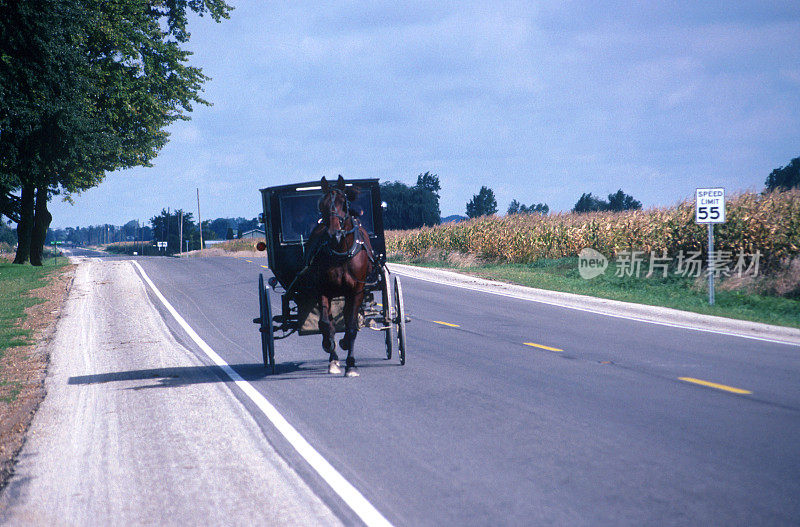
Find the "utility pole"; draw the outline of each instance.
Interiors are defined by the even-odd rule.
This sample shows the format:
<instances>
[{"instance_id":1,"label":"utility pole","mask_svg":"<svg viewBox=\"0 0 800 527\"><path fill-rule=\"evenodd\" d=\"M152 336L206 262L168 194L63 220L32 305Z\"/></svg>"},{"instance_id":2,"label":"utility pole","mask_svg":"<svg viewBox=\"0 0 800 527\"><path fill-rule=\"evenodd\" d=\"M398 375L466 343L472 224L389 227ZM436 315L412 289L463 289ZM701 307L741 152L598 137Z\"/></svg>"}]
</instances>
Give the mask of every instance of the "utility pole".
<instances>
[{"instance_id":1,"label":"utility pole","mask_svg":"<svg viewBox=\"0 0 800 527\"><path fill-rule=\"evenodd\" d=\"M179 212L179 248L179 256L182 256L183 239L182 232L182 219L183 213L182 208Z\"/></svg>"},{"instance_id":2,"label":"utility pole","mask_svg":"<svg viewBox=\"0 0 800 527\"><path fill-rule=\"evenodd\" d=\"M167 210L166 227L166 237L164 241L168 242L165 248L165 254L168 254L168 246L170 230L170 226L171 214L169 206Z\"/></svg>"},{"instance_id":3,"label":"utility pole","mask_svg":"<svg viewBox=\"0 0 800 527\"><path fill-rule=\"evenodd\" d=\"M203 245L202 221L200 211L199 188L197 188L197 199L198 217L200 237L200 246L199 248L202 253Z\"/></svg>"}]
</instances>

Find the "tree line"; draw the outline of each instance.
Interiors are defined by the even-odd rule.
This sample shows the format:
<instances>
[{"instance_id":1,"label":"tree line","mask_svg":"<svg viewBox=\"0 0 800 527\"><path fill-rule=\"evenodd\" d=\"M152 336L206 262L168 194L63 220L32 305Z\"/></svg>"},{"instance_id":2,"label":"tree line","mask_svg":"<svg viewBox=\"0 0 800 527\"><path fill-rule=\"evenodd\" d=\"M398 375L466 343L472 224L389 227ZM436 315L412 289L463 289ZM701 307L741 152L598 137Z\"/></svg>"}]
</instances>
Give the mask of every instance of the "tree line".
<instances>
[{"instance_id":1,"label":"tree line","mask_svg":"<svg viewBox=\"0 0 800 527\"><path fill-rule=\"evenodd\" d=\"M188 64L189 52L184 48L189 39L188 14L210 15L217 23L228 16L231 7L221 0L149 2L134 0L0 0L0 222L4 215L17 224L17 252L14 262L41 265L44 242L52 217L46 205L54 195L70 196L98 185L109 171L148 165L168 141L167 126L179 119L186 119L194 104L209 104L199 96L206 77L201 70Z\"/></svg>"},{"instance_id":2,"label":"tree line","mask_svg":"<svg viewBox=\"0 0 800 527\"><path fill-rule=\"evenodd\" d=\"M180 210L163 209L159 214L151 218L147 224L132 220L121 226L107 224L84 227L68 227L48 230L46 243L57 241L78 245L97 245L122 242L142 241L147 242L168 241L168 252L178 252L179 238L181 234L180 226L183 222L183 240L188 242L191 249L199 248L199 229L191 213ZM203 221L203 240L222 240L240 238L244 233L259 227L257 218L247 219L240 217L236 218L219 218ZM12 244L12 240L3 238L4 231L0 227L0 241Z\"/></svg>"},{"instance_id":3,"label":"tree line","mask_svg":"<svg viewBox=\"0 0 800 527\"><path fill-rule=\"evenodd\" d=\"M606 211L617 212L629 210L638 210L642 208L641 202L620 189L615 193L609 194L606 200L589 192L582 194L571 210L575 213ZM800 188L800 157L791 160L788 165L774 169L765 180L765 192L776 190L787 190L793 188ZM493 191L490 187L482 186L478 193L474 195L466 204L466 215L471 218L498 213L497 202ZM549 213L549 206L545 203L535 203L527 206L521 203L517 199L513 199L507 210L507 214L538 214L545 215Z\"/></svg>"}]
</instances>

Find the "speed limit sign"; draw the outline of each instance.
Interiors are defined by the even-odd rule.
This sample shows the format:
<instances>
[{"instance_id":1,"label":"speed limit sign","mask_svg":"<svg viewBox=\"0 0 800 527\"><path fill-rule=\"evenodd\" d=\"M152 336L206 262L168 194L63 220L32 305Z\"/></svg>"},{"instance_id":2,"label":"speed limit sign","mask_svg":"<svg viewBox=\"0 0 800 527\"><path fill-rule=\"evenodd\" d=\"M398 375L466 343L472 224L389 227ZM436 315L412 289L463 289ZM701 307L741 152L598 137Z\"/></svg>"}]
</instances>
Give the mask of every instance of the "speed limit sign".
<instances>
[{"instance_id":1,"label":"speed limit sign","mask_svg":"<svg viewBox=\"0 0 800 527\"><path fill-rule=\"evenodd\" d=\"M696 191L696 223L709 224L725 222L725 195L724 188L698 188Z\"/></svg>"}]
</instances>

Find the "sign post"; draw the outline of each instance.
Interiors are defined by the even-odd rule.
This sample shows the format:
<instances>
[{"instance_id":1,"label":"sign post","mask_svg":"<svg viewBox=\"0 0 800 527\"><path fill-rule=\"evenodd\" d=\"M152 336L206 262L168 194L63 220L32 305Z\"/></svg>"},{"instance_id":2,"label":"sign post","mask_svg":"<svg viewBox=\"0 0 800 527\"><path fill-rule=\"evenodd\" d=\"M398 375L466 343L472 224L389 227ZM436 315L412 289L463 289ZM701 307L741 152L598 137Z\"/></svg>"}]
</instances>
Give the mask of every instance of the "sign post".
<instances>
[{"instance_id":1,"label":"sign post","mask_svg":"<svg viewBox=\"0 0 800 527\"><path fill-rule=\"evenodd\" d=\"M60 255L60 251L58 246L63 244L63 242L61 241L55 241L55 240L51 242L52 247L53 246L55 253L55 263L57 266L58 262L58 256Z\"/></svg>"},{"instance_id":2,"label":"sign post","mask_svg":"<svg viewBox=\"0 0 800 527\"><path fill-rule=\"evenodd\" d=\"M708 225L708 269L709 291L709 304L714 306L715 302L714 279L716 273L716 269L714 259L714 223L725 223L725 193L724 188L698 188L696 191L696 223L700 224L704 223Z\"/></svg>"}]
</instances>

